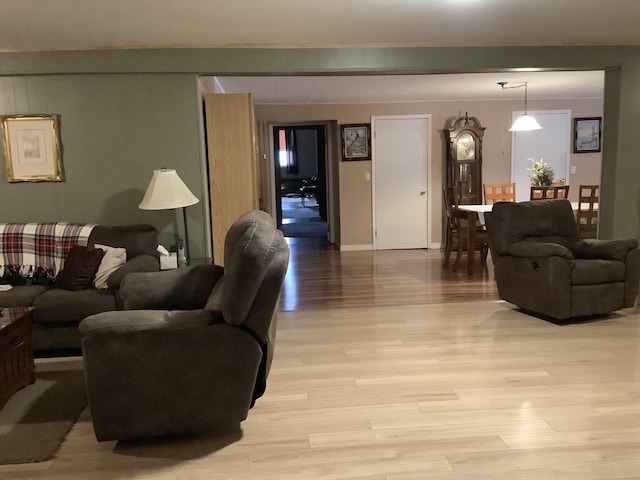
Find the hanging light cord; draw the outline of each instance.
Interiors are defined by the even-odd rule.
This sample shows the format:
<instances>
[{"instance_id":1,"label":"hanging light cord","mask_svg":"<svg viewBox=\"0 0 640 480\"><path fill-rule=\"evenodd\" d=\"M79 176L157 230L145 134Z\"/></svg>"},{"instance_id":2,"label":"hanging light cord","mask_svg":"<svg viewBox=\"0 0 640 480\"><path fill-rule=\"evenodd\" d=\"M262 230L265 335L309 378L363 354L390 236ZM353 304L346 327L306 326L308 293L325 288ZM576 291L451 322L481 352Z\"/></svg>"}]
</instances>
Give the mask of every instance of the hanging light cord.
<instances>
[{"instance_id":1,"label":"hanging light cord","mask_svg":"<svg viewBox=\"0 0 640 480\"><path fill-rule=\"evenodd\" d=\"M502 81L497 83L502 87L503 91L505 89L512 89L524 87L525 89L525 94L524 113L526 116L527 112L527 82L522 83L522 84L510 86L506 86L508 82L507 82Z\"/></svg>"}]
</instances>

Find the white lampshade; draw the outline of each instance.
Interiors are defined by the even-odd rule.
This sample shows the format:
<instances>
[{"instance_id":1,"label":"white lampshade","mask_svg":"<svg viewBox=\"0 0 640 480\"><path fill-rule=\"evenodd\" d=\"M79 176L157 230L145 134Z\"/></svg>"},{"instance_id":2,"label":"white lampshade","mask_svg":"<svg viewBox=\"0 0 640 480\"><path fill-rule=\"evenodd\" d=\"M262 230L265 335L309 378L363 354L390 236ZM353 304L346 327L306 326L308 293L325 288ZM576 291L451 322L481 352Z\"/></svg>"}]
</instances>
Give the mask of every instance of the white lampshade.
<instances>
[{"instance_id":1,"label":"white lampshade","mask_svg":"<svg viewBox=\"0 0 640 480\"><path fill-rule=\"evenodd\" d=\"M525 113L517 119L513 124L509 131L525 131L538 130L543 128L539 124L535 119L535 118Z\"/></svg>"},{"instance_id":2,"label":"white lampshade","mask_svg":"<svg viewBox=\"0 0 640 480\"><path fill-rule=\"evenodd\" d=\"M184 183L174 169L162 169L160 170L155 170L144 197L139 205L139 209L152 210L159 210L179 208L189 206L198 203L198 200Z\"/></svg>"}]
</instances>

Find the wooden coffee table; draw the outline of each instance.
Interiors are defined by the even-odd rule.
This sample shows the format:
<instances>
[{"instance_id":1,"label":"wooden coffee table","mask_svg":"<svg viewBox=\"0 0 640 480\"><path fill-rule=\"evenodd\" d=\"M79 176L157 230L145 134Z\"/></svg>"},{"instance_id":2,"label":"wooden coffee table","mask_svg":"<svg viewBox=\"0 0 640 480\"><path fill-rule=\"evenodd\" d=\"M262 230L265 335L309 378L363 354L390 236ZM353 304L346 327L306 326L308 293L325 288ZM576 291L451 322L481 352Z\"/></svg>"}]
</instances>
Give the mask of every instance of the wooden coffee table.
<instances>
[{"instance_id":1,"label":"wooden coffee table","mask_svg":"<svg viewBox=\"0 0 640 480\"><path fill-rule=\"evenodd\" d=\"M0 312L0 408L2 408L10 397L21 388L35 381L35 368L32 344L32 330L31 317L32 307L1 307Z\"/></svg>"}]
</instances>

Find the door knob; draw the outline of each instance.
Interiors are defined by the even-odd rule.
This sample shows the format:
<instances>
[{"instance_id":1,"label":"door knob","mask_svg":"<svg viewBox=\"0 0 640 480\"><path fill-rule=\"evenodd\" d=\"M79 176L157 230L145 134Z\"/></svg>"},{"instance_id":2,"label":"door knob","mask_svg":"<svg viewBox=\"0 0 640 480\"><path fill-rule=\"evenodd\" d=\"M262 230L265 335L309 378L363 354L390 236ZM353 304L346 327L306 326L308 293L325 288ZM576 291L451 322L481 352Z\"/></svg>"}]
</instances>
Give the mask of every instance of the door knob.
<instances>
[{"instance_id":1,"label":"door knob","mask_svg":"<svg viewBox=\"0 0 640 480\"><path fill-rule=\"evenodd\" d=\"M426 194L426 190L421 190L420 193L421 197L422 196Z\"/></svg>"}]
</instances>

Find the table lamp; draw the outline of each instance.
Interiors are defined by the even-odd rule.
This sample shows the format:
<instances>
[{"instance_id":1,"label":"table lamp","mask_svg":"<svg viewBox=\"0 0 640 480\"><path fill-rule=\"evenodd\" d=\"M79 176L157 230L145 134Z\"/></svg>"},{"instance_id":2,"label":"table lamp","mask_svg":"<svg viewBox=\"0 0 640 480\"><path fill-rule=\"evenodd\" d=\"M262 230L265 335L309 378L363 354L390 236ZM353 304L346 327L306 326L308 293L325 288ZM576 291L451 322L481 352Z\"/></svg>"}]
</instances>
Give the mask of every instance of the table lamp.
<instances>
[{"instance_id":1,"label":"table lamp","mask_svg":"<svg viewBox=\"0 0 640 480\"><path fill-rule=\"evenodd\" d=\"M189 245L187 224L186 207L195 204L199 201L193 194L185 184L174 169L168 169L164 168L160 170L154 170L153 175L143 198L139 205L139 209L150 210L161 210L183 208L184 231L185 237L184 245L185 255L184 264L190 265ZM178 240L178 247L180 244L180 237ZM178 264L180 264L180 258L178 258Z\"/></svg>"}]
</instances>

